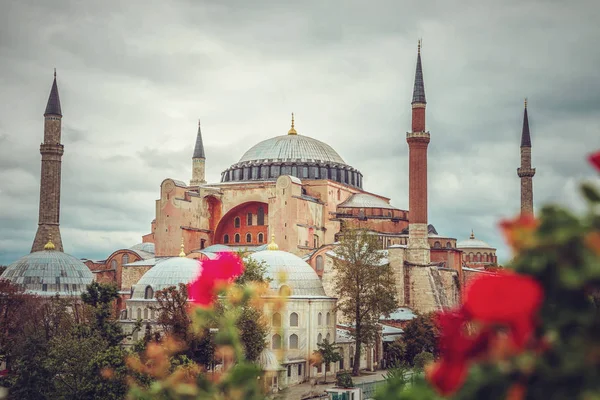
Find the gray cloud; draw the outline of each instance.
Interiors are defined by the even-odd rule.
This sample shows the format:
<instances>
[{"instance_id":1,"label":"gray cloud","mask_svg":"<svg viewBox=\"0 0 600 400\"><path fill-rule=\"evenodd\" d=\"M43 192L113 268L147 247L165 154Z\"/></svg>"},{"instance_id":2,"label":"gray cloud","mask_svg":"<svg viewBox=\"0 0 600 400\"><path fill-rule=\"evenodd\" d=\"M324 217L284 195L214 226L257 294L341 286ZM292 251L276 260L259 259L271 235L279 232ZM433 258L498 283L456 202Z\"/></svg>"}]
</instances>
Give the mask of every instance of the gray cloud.
<instances>
[{"instance_id":1,"label":"gray cloud","mask_svg":"<svg viewBox=\"0 0 600 400\"><path fill-rule=\"evenodd\" d=\"M498 247L501 260L510 256L497 230L497 220L516 214L519 204L518 162L523 97L528 96L533 147L535 207L552 201L582 209L576 182L598 177L586 163L584 155L598 147L600 84L597 70L600 54L591 50L599 38L600 7L596 2L466 1L458 5L436 1L401 4L397 2L321 1L295 2L262 1L82 2L59 0L46 4L33 1L13 2L0 17L0 177L0 263L8 263L28 252L35 232L39 197L40 142L43 136L43 113L51 82L52 67L57 67L63 112L63 188L61 222L65 249L76 256L102 259L118 248L132 245L149 231L160 183L166 177L189 181L197 118L201 117L207 156L207 179L213 183L230 164L235 163L253 143L287 132L290 112L296 112L298 132L331 144L347 162L364 172L365 189L391 198L396 207L408 208L408 153L404 135L410 128L410 103L414 74L416 38L424 37L423 58L428 107L427 120L432 139L429 150L429 216L440 233L464 239L473 227L478 237Z\"/></svg>"}]
</instances>

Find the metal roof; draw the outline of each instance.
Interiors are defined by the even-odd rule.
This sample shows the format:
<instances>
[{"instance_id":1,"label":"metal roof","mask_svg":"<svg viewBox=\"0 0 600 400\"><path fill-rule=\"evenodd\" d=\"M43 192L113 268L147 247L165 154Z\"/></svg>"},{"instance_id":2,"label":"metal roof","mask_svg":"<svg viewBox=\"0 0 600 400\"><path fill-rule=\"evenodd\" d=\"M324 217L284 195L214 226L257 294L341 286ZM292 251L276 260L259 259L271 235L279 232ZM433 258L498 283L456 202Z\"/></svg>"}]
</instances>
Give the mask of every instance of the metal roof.
<instances>
[{"instance_id":1,"label":"metal roof","mask_svg":"<svg viewBox=\"0 0 600 400\"><path fill-rule=\"evenodd\" d=\"M342 203L338 205L338 207L357 208L375 208L390 209L397 210L397 208L391 205L384 200L376 196L370 194L364 193L356 193L351 196L346 200Z\"/></svg>"},{"instance_id":2,"label":"metal roof","mask_svg":"<svg viewBox=\"0 0 600 400\"><path fill-rule=\"evenodd\" d=\"M412 103L426 103L423 75L422 71L421 56L419 51L418 55L416 69L414 85L413 96Z\"/></svg>"},{"instance_id":3,"label":"metal roof","mask_svg":"<svg viewBox=\"0 0 600 400\"><path fill-rule=\"evenodd\" d=\"M524 112L523 123L522 133L521 140L521 147L531 147L531 142L529 126L528 117L527 107L525 106Z\"/></svg>"},{"instance_id":4,"label":"metal roof","mask_svg":"<svg viewBox=\"0 0 600 400\"><path fill-rule=\"evenodd\" d=\"M59 96L57 85L56 77L56 73L55 73L53 82L49 96L46 109L45 110L44 115L57 115L62 116L62 114Z\"/></svg>"},{"instance_id":5,"label":"metal roof","mask_svg":"<svg viewBox=\"0 0 600 400\"><path fill-rule=\"evenodd\" d=\"M254 161L270 160L275 161L318 161L326 163L341 164L345 164L345 162L333 148L327 144L307 136L299 135L282 135L262 141L250 148L240 159L239 163Z\"/></svg>"},{"instance_id":6,"label":"metal roof","mask_svg":"<svg viewBox=\"0 0 600 400\"><path fill-rule=\"evenodd\" d=\"M201 272L200 261L184 257L170 257L158 263L146 272L134 287L133 299L143 299L145 294L145 287L150 286L154 291L161 290L171 286L177 286L181 283L189 283L195 279Z\"/></svg>"}]
</instances>

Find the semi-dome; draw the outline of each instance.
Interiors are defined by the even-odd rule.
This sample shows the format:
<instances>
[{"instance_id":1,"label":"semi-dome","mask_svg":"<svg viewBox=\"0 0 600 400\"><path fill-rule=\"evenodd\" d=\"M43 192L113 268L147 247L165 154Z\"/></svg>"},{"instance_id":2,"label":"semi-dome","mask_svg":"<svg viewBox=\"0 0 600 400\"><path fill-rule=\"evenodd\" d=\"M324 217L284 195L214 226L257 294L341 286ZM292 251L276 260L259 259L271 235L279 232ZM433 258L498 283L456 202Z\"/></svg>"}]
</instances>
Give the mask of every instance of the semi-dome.
<instances>
[{"instance_id":1,"label":"semi-dome","mask_svg":"<svg viewBox=\"0 0 600 400\"><path fill-rule=\"evenodd\" d=\"M180 283L188 283L195 279L200 274L200 266L198 260L184 257L171 257L160 261L143 275L134 287L133 299L144 299L146 295L146 288L151 287L153 292L164 289L171 286L177 287Z\"/></svg>"},{"instance_id":2,"label":"semi-dome","mask_svg":"<svg viewBox=\"0 0 600 400\"><path fill-rule=\"evenodd\" d=\"M457 250L458 249L476 249L474 248L483 249L491 249L495 250L495 248L490 245L482 240L476 239L474 234L472 231L470 238L466 240L458 241L456 245Z\"/></svg>"},{"instance_id":3,"label":"semi-dome","mask_svg":"<svg viewBox=\"0 0 600 400\"><path fill-rule=\"evenodd\" d=\"M362 188L362 174L356 169L348 165L336 151L329 145L316 139L302 135L298 135L293 127L288 134L275 137L260 142L246 151L239 161L222 173L222 182L256 181L275 180L282 175L289 175L304 179L327 179L357 187Z\"/></svg>"},{"instance_id":4,"label":"semi-dome","mask_svg":"<svg viewBox=\"0 0 600 400\"><path fill-rule=\"evenodd\" d=\"M326 295L320 279L312 267L296 255L283 251L270 249L254 253L249 256L258 262L263 262L266 268L265 277L271 279L270 284L270 289L278 294L283 286L288 286L291 291L291 297L310 297L317 296L322 297Z\"/></svg>"},{"instance_id":5,"label":"semi-dome","mask_svg":"<svg viewBox=\"0 0 600 400\"><path fill-rule=\"evenodd\" d=\"M371 194L367 193L356 193L351 196L346 200L342 203L337 206L343 208L376 208L396 210L398 209L381 198Z\"/></svg>"},{"instance_id":6,"label":"semi-dome","mask_svg":"<svg viewBox=\"0 0 600 400\"><path fill-rule=\"evenodd\" d=\"M92 273L82 261L68 254L51 249L47 249L26 255L8 266L1 277L24 287L27 292L42 296L53 296L57 294L61 296L80 296L86 289L87 285L91 284L94 278Z\"/></svg>"}]
</instances>

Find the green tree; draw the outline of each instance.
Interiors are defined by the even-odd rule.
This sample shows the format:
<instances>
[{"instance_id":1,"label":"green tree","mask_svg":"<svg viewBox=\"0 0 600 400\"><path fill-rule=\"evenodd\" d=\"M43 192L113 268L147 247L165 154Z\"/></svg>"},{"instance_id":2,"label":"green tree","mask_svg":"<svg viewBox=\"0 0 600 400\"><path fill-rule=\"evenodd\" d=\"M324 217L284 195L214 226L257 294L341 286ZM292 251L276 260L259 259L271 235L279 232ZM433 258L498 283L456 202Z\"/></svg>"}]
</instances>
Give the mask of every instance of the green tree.
<instances>
[{"instance_id":1,"label":"green tree","mask_svg":"<svg viewBox=\"0 0 600 400\"><path fill-rule=\"evenodd\" d=\"M264 261L258 262L254 258L250 257L243 257L241 253L238 254L242 257L244 263L244 271L241 275L236 278L235 283L238 285L244 285L250 282L265 282L269 280L264 277L266 270L266 266Z\"/></svg>"},{"instance_id":2,"label":"green tree","mask_svg":"<svg viewBox=\"0 0 600 400\"><path fill-rule=\"evenodd\" d=\"M438 353L437 342L437 328L432 318L432 314L425 314L423 315L418 315L405 326L402 338L405 347L404 360L408 363L412 365L416 355L424 351L432 353L435 357Z\"/></svg>"},{"instance_id":3,"label":"green tree","mask_svg":"<svg viewBox=\"0 0 600 400\"><path fill-rule=\"evenodd\" d=\"M328 339L323 339L322 342L317 344L319 349L314 352L320 356L321 364L325 364L324 381L322 382L326 382L326 378L327 370L329 370L331 364L339 361L343 358L339 352L339 347L335 346L335 343L329 343Z\"/></svg>"},{"instance_id":4,"label":"green tree","mask_svg":"<svg viewBox=\"0 0 600 400\"><path fill-rule=\"evenodd\" d=\"M419 353L415 356L413 360L414 369L420 372L424 371L425 366L434 360L434 355L429 352L424 351L420 353Z\"/></svg>"},{"instance_id":5,"label":"green tree","mask_svg":"<svg viewBox=\"0 0 600 400\"><path fill-rule=\"evenodd\" d=\"M341 242L335 249L334 269L336 273L337 284L335 288L338 299L337 308L354 327L352 334L356 341L353 370L353 375L359 375L360 357L362 345L366 345L373 342L377 334L377 324L381 314L390 314L397 306L395 295L396 289L392 271L388 263L384 262L384 254L380 251L377 237L363 230L348 230L341 237Z\"/></svg>"},{"instance_id":6,"label":"green tree","mask_svg":"<svg viewBox=\"0 0 600 400\"><path fill-rule=\"evenodd\" d=\"M108 342L109 346L119 345L126 336L123 332L121 326L115 318L113 310L114 302L119 297L117 287L112 284L107 284L95 282L87 286L87 290L81 294L82 302L90 307L92 315L91 327L97 332Z\"/></svg>"},{"instance_id":7,"label":"green tree","mask_svg":"<svg viewBox=\"0 0 600 400\"><path fill-rule=\"evenodd\" d=\"M257 360L260 354L266 346L266 341L265 339L268 333L268 327L264 320L262 312L249 305L244 305L242 308L241 313L236 323L236 325L240 332L240 337L244 350L246 359L253 362Z\"/></svg>"},{"instance_id":8,"label":"green tree","mask_svg":"<svg viewBox=\"0 0 600 400\"><path fill-rule=\"evenodd\" d=\"M384 357L387 365L392 366L396 365L402 362L405 358L406 347L404 343L401 339L398 339L393 342L389 343L385 348Z\"/></svg>"}]
</instances>

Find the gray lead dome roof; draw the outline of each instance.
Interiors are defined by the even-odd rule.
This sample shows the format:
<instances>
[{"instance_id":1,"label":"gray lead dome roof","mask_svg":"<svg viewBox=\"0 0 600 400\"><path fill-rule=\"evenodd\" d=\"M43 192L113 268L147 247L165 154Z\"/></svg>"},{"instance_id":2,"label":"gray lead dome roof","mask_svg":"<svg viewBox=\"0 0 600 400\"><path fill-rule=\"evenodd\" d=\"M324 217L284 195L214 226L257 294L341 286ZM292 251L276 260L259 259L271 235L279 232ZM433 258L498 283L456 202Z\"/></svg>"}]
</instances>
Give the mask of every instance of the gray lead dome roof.
<instances>
[{"instance_id":1,"label":"gray lead dome roof","mask_svg":"<svg viewBox=\"0 0 600 400\"><path fill-rule=\"evenodd\" d=\"M248 256L259 262L264 262L266 267L265 277L271 279L270 286L271 290L278 293L280 288L285 285L291 288L291 297L325 297L326 295L320 279L312 267L296 255L284 251L276 250L263 250ZM280 282L281 274L285 274L285 281Z\"/></svg>"},{"instance_id":2,"label":"gray lead dome roof","mask_svg":"<svg viewBox=\"0 0 600 400\"><path fill-rule=\"evenodd\" d=\"M53 296L57 293L61 296L79 296L93 280L93 274L83 262L68 254L54 250L44 250L26 255L8 266L1 277L24 287L27 292L42 296Z\"/></svg>"},{"instance_id":3,"label":"gray lead dome roof","mask_svg":"<svg viewBox=\"0 0 600 400\"><path fill-rule=\"evenodd\" d=\"M248 150L239 161L239 163L254 161L270 160L273 161L316 161L326 163L345 164L344 161L332 147L325 143L307 136L299 135L289 135L289 134L268 139L258 143Z\"/></svg>"},{"instance_id":4,"label":"gray lead dome roof","mask_svg":"<svg viewBox=\"0 0 600 400\"><path fill-rule=\"evenodd\" d=\"M177 287L181 283L187 284L194 280L200 274L201 268L198 260L184 257L170 257L172 258L162 259L145 273L134 287L133 299L144 299L145 289L148 285L152 288L154 292L173 286Z\"/></svg>"}]
</instances>

